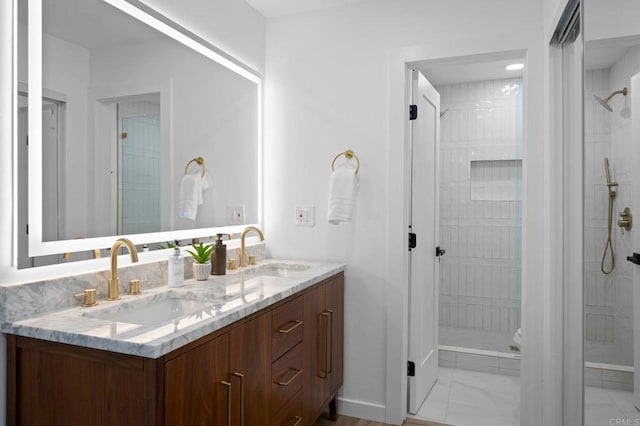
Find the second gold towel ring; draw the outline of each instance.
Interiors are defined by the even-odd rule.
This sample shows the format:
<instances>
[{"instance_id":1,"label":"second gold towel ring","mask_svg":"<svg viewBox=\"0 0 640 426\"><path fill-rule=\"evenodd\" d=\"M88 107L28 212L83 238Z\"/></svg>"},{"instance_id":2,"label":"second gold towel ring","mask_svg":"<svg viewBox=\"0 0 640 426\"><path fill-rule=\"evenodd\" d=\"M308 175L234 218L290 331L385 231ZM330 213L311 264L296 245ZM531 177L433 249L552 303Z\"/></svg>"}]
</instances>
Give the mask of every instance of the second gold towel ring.
<instances>
[{"instance_id":1,"label":"second gold towel ring","mask_svg":"<svg viewBox=\"0 0 640 426\"><path fill-rule=\"evenodd\" d=\"M201 166L202 166L202 170L201 177L205 177L205 163L203 158L202 157L198 157L193 159L188 162L185 168L185 175L188 174L188 169L190 165L191 164L195 162L196 163Z\"/></svg>"},{"instance_id":2,"label":"second gold towel ring","mask_svg":"<svg viewBox=\"0 0 640 426\"><path fill-rule=\"evenodd\" d=\"M358 156L351 150L347 150L345 151L340 153L335 156L331 164L332 171L335 170L335 163L338 158L343 155L344 155L346 159L350 159L355 158L357 165L355 173L357 174L359 170L360 166L360 162Z\"/></svg>"}]
</instances>

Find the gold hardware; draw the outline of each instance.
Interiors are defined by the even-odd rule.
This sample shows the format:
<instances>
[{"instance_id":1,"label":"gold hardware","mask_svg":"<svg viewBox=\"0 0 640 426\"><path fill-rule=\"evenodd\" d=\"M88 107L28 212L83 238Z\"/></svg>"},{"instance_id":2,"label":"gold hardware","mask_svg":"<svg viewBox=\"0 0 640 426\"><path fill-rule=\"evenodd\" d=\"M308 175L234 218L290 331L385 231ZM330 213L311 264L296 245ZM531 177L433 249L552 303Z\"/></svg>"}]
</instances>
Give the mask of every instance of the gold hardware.
<instances>
[{"instance_id":1,"label":"gold hardware","mask_svg":"<svg viewBox=\"0 0 640 426\"><path fill-rule=\"evenodd\" d=\"M82 292L82 293L74 295L75 298L79 300L82 299L82 306L85 307L89 307L97 305L96 296L96 289L87 289Z\"/></svg>"},{"instance_id":2,"label":"gold hardware","mask_svg":"<svg viewBox=\"0 0 640 426\"><path fill-rule=\"evenodd\" d=\"M241 387L240 394L241 392L240 409L240 426L243 426L244 424L243 420L244 416L244 392L245 394L244 385L244 375L240 373L234 371L233 375L240 378L241 384L240 382Z\"/></svg>"},{"instance_id":3,"label":"gold hardware","mask_svg":"<svg viewBox=\"0 0 640 426\"><path fill-rule=\"evenodd\" d=\"M623 212L619 213L621 218L618 222L618 226L623 229L627 231L630 231L632 227L632 215L629 207L626 207Z\"/></svg>"},{"instance_id":4,"label":"gold hardware","mask_svg":"<svg viewBox=\"0 0 640 426\"><path fill-rule=\"evenodd\" d=\"M245 242L245 238L247 234L251 231L257 233L261 241L264 241L264 235L262 231L258 228L253 226L249 226L244 229L241 234L240 239L241 239L240 258L239 267L243 267L247 266L246 261Z\"/></svg>"},{"instance_id":5,"label":"gold hardware","mask_svg":"<svg viewBox=\"0 0 640 426\"><path fill-rule=\"evenodd\" d=\"M185 168L185 175L188 174L188 169L191 164L195 162L196 163L202 167L201 177L205 177L205 162L203 158L204 157L198 157L194 158L188 162Z\"/></svg>"},{"instance_id":6,"label":"gold hardware","mask_svg":"<svg viewBox=\"0 0 640 426\"><path fill-rule=\"evenodd\" d=\"M127 132L122 132L121 135L121 139L126 139L128 136Z\"/></svg>"},{"instance_id":7,"label":"gold hardware","mask_svg":"<svg viewBox=\"0 0 640 426\"><path fill-rule=\"evenodd\" d=\"M290 369L277 379L275 383L282 386L287 386L293 382L303 371L302 369L290 368ZM281 378L287 375L287 374L292 371L296 373L290 378L286 382L281 380Z\"/></svg>"},{"instance_id":8,"label":"gold hardware","mask_svg":"<svg viewBox=\"0 0 640 426\"><path fill-rule=\"evenodd\" d=\"M333 364L333 316L334 312L331 310L326 310L329 314L329 323L328 330L330 330L330 337L328 337L329 344L328 347L328 366L327 370L328 374L333 374Z\"/></svg>"},{"instance_id":9,"label":"gold hardware","mask_svg":"<svg viewBox=\"0 0 640 426\"><path fill-rule=\"evenodd\" d=\"M359 170L360 166L360 161L358 157L352 150L349 149L336 155L333 159L331 166L332 171L335 170L335 163L338 158L343 155L344 155L346 159L350 159L355 158L357 165L355 173L357 174Z\"/></svg>"},{"instance_id":10,"label":"gold hardware","mask_svg":"<svg viewBox=\"0 0 640 426\"><path fill-rule=\"evenodd\" d=\"M223 381L219 382L224 385L228 388L227 409L228 422L228 426L231 426L231 383L223 380Z\"/></svg>"},{"instance_id":11,"label":"gold hardware","mask_svg":"<svg viewBox=\"0 0 640 426\"><path fill-rule=\"evenodd\" d=\"M111 249L110 258L110 273L108 283L107 300L111 301L119 299L119 283L117 265L118 250L122 247L126 247L130 255L131 262L138 262L137 250L131 241L125 238L119 238L114 244Z\"/></svg>"},{"instance_id":12,"label":"gold hardware","mask_svg":"<svg viewBox=\"0 0 640 426\"><path fill-rule=\"evenodd\" d=\"M303 324L303 321L301 320L295 320L295 321L294 325L286 329L279 329L278 332L281 333L285 334L289 333L295 329L296 328Z\"/></svg>"},{"instance_id":13,"label":"gold hardware","mask_svg":"<svg viewBox=\"0 0 640 426\"><path fill-rule=\"evenodd\" d=\"M137 295L141 293L140 287L141 283L146 282L146 280L135 279L129 281L130 286L128 294L131 295Z\"/></svg>"},{"instance_id":14,"label":"gold hardware","mask_svg":"<svg viewBox=\"0 0 640 426\"><path fill-rule=\"evenodd\" d=\"M248 258L248 264L251 265L256 265L256 259L255 255L249 255Z\"/></svg>"},{"instance_id":15,"label":"gold hardware","mask_svg":"<svg viewBox=\"0 0 640 426\"><path fill-rule=\"evenodd\" d=\"M227 269L232 270L238 269L237 268L236 259L229 259L228 262Z\"/></svg>"},{"instance_id":16,"label":"gold hardware","mask_svg":"<svg viewBox=\"0 0 640 426\"><path fill-rule=\"evenodd\" d=\"M294 416L294 419L296 419L296 424L295 422L293 426L298 426L302 421L302 417L298 416Z\"/></svg>"},{"instance_id":17,"label":"gold hardware","mask_svg":"<svg viewBox=\"0 0 640 426\"><path fill-rule=\"evenodd\" d=\"M327 312L322 312L319 316L326 318L324 330L325 330L324 337L324 348L325 346L324 353L325 351L324 369L321 369L320 374L321 372L320 378L327 378L329 373L328 370L328 356L327 358L328 341L329 331L328 333L329 313Z\"/></svg>"}]
</instances>

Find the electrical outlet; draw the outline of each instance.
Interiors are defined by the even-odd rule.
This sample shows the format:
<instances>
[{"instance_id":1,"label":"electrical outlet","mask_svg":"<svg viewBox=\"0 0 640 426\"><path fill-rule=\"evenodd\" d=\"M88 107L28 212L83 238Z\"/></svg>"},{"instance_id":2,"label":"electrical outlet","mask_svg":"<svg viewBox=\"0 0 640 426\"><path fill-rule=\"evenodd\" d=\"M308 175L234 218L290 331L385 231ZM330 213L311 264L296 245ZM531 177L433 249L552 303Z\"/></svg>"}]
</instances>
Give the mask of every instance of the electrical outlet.
<instances>
[{"instance_id":1,"label":"electrical outlet","mask_svg":"<svg viewBox=\"0 0 640 426\"><path fill-rule=\"evenodd\" d=\"M239 225L244 224L245 218L244 210L244 206L227 206L227 225Z\"/></svg>"},{"instance_id":2,"label":"electrical outlet","mask_svg":"<svg viewBox=\"0 0 640 426\"><path fill-rule=\"evenodd\" d=\"M315 206L296 206L295 211L295 222L296 226L306 226L313 227L315 223Z\"/></svg>"}]
</instances>

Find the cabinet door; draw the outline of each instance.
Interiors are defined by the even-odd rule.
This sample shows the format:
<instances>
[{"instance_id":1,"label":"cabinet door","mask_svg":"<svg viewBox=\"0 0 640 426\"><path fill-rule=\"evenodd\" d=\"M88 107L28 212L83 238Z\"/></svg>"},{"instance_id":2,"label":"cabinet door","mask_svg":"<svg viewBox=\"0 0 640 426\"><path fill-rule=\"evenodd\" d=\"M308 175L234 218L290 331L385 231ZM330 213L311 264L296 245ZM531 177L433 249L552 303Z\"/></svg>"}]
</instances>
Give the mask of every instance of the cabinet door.
<instances>
[{"instance_id":1,"label":"cabinet door","mask_svg":"<svg viewBox=\"0 0 640 426\"><path fill-rule=\"evenodd\" d=\"M305 333L304 342L307 359L308 381L304 397L304 418L312 421L320 415L322 410L342 384L343 364L343 356L344 288L344 279L342 274L329 281L319 285L311 291L305 294L304 304L305 314Z\"/></svg>"},{"instance_id":2,"label":"cabinet door","mask_svg":"<svg viewBox=\"0 0 640 426\"><path fill-rule=\"evenodd\" d=\"M322 284L305 294L304 304L305 312L305 334L304 341L307 363L306 367L308 382L304 395L304 418L313 420L319 415L330 393L330 385L328 373L328 360L327 356L329 315L326 311L326 295Z\"/></svg>"},{"instance_id":3,"label":"cabinet door","mask_svg":"<svg viewBox=\"0 0 640 426\"><path fill-rule=\"evenodd\" d=\"M231 386L228 375L229 367L229 334L224 334L174 358L165 363L165 426L186 425L227 425L231 401Z\"/></svg>"},{"instance_id":4,"label":"cabinet door","mask_svg":"<svg viewBox=\"0 0 640 426\"><path fill-rule=\"evenodd\" d=\"M229 380L232 384L231 424L237 426L262 425L271 418L270 392L271 388L271 313L266 313L255 318L230 331L230 357Z\"/></svg>"},{"instance_id":5,"label":"cabinet door","mask_svg":"<svg viewBox=\"0 0 640 426\"><path fill-rule=\"evenodd\" d=\"M326 311L329 313L329 325L330 335L328 338L330 346L327 352L329 354L328 367L327 369L330 381L330 393L333 394L341 387L343 375L343 347L344 325L344 275L340 275L326 284L325 289L326 293L327 307Z\"/></svg>"}]
</instances>

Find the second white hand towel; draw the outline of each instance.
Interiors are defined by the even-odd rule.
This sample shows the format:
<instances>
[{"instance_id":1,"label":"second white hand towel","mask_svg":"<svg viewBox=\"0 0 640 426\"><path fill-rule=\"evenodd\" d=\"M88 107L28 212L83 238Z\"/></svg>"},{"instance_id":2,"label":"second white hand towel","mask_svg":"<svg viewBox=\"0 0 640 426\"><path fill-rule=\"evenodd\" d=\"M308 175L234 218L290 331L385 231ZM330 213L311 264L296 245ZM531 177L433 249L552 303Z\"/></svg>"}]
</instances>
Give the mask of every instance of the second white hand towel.
<instances>
[{"instance_id":1,"label":"second white hand towel","mask_svg":"<svg viewBox=\"0 0 640 426\"><path fill-rule=\"evenodd\" d=\"M179 195L179 217L195 221L197 214L198 207L202 202L202 179L200 175L188 174L183 176L180 184Z\"/></svg>"},{"instance_id":2,"label":"second white hand towel","mask_svg":"<svg viewBox=\"0 0 640 426\"><path fill-rule=\"evenodd\" d=\"M357 194L357 178L356 169L348 165L342 165L332 172L329 197L327 218L329 223L337 225L341 222L350 222L351 220L355 198Z\"/></svg>"}]
</instances>

